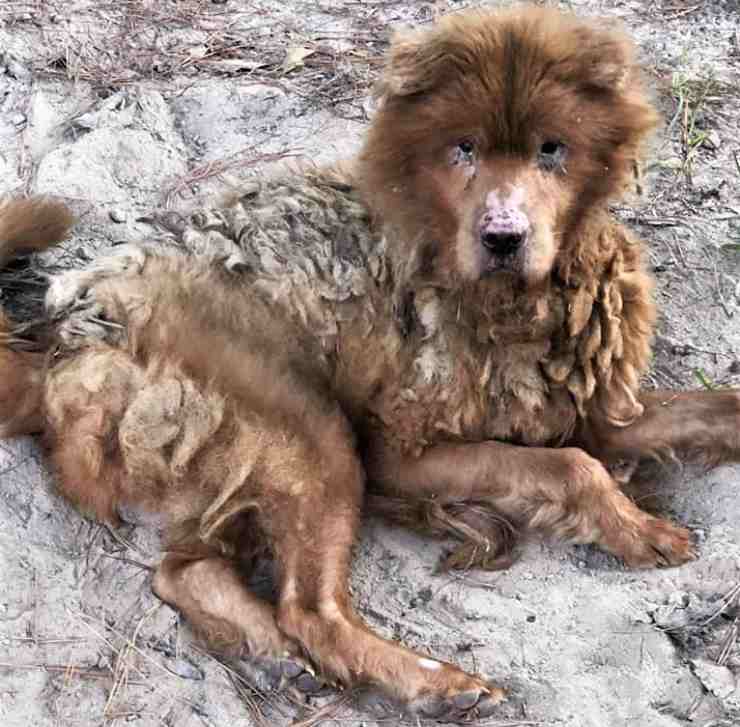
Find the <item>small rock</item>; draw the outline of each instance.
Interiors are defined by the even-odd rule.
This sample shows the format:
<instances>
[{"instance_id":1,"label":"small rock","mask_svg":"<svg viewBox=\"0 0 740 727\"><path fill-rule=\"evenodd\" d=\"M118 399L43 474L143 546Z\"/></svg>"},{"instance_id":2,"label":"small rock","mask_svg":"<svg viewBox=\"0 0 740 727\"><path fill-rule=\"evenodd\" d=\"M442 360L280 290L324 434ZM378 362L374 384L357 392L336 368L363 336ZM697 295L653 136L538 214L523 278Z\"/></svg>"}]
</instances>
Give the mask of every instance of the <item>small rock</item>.
<instances>
[{"instance_id":1,"label":"small rock","mask_svg":"<svg viewBox=\"0 0 740 727\"><path fill-rule=\"evenodd\" d=\"M409 604L411 608L415 608L421 605L421 606L425 605L431 601L434 595L432 589L428 587L422 589L411 599Z\"/></svg>"},{"instance_id":2,"label":"small rock","mask_svg":"<svg viewBox=\"0 0 740 727\"><path fill-rule=\"evenodd\" d=\"M185 679L200 681L204 680L204 673L199 667L184 658L177 658L167 664L170 671Z\"/></svg>"},{"instance_id":3,"label":"small rock","mask_svg":"<svg viewBox=\"0 0 740 727\"><path fill-rule=\"evenodd\" d=\"M691 596L687 591L678 590L670 593L667 599L668 604L673 605L680 607L685 608L690 604Z\"/></svg>"},{"instance_id":4,"label":"small rock","mask_svg":"<svg viewBox=\"0 0 740 727\"><path fill-rule=\"evenodd\" d=\"M126 216L124 212L119 209L115 208L109 211L109 216L112 221L116 223L122 223L126 221Z\"/></svg>"},{"instance_id":5,"label":"small rock","mask_svg":"<svg viewBox=\"0 0 740 727\"><path fill-rule=\"evenodd\" d=\"M685 163L678 157L669 157L659 162L660 166L662 166L667 169L673 169L675 170L682 169Z\"/></svg>"},{"instance_id":6,"label":"small rock","mask_svg":"<svg viewBox=\"0 0 740 727\"><path fill-rule=\"evenodd\" d=\"M434 16L435 9L429 5L422 5L418 10L416 14L418 20L423 22L431 20Z\"/></svg>"},{"instance_id":7,"label":"small rock","mask_svg":"<svg viewBox=\"0 0 740 727\"><path fill-rule=\"evenodd\" d=\"M75 118L72 123L75 127L88 130L91 130L96 128L98 124L98 114L91 112L86 112Z\"/></svg>"},{"instance_id":8,"label":"small rock","mask_svg":"<svg viewBox=\"0 0 740 727\"><path fill-rule=\"evenodd\" d=\"M209 50L206 45L201 44L188 49L188 54L191 58L196 59L201 59L205 58L208 54Z\"/></svg>"},{"instance_id":9,"label":"small rock","mask_svg":"<svg viewBox=\"0 0 740 727\"><path fill-rule=\"evenodd\" d=\"M368 119L372 118L377 108L377 103L373 96L368 96L363 99L361 105L366 118Z\"/></svg>"},{"instance_id":10,"label":"small rock","mask_svg":"<svg viewBox=\"0 0 740 727\"><path fill-rule=\"evenodd\" d=\"M655 624L662 629L674 631L686 628L690 624L692 614L699 609L700 605L695 596L685 591L678 590L670 594L665 604L657 606L649 611Z\"/></svg>"},{"instance_id":11,"label":"small rock","mask_svg":"<svg viewBox=\"0 0 740 727\"><path fill-rule=\"evenodd\" d=\"M9 59L6 61L7 71L9 75L17 80L22 81L29 80L31 77L31 71L15 59Z\"/></svg>"},{"instance_id":12,"label":"small rock","mask_svg":"<svg viewBox=\"0 0 740 727\"><path fill-rule=\"evenodd\" d=\"M21 126L25 124L27 120L25 114L18 112L11 117L11 123L16 126Z\"/></svg>"},{"instance_id":13,"label":"small rock","mask_svg":"<svg viewBox=\"0 0 740 727\"><path fill-rule=\"evenodd\" d=\"M695 674L705 688L720 699L724 699L730 696L735 691L736 687L735 677L727 667L721 666L705 659L694 659L691 662Z\"/></svg>"},{"instance_id":14,"label":"small rock","mask_svg":"<svg viewBox=\"0 0 740 727\"><path fill-rule=\"evenodd\" d=\"M664 605L657 608L652 615L654 623L662 629L667 630L679 630L687 627L689 622L689 614L683 609L677 609L673 606L668 606Z\"/></svg>"},{"instance_id":15,"label":"small rock","mask_svg":"<svg viewBox=\"0 0 740 727\"><path fill-rule=\"evenodd\" d=\"M701 145L706 148L713 150L719 149L721 142L721 138L719 134L716 130L709 130L706 134L702 141Z\"/></svg>"}]
</instances>

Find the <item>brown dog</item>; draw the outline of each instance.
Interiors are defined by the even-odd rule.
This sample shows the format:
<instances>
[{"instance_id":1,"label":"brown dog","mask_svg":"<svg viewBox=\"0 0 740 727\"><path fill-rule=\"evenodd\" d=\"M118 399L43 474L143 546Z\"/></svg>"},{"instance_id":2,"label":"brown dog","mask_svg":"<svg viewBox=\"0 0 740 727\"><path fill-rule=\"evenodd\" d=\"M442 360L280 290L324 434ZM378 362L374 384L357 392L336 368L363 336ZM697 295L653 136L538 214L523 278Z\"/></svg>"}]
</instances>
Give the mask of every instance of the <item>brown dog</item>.
<instances>
[{"instance_id":1,"label":"brown dog","mask_svg":"<svg viewBox=\"0 0 740 727\"><path fill-rule=\"evenodd\" d=\"M631 47L624 37L545 9L449 15L433 28L396 37L379 90L382 102L359 158L347 169L295 172L254 184L228 203L169 223L176 240L128 248L52 279L42 324L15 329L4 320L6 347L0 353L0 415L4 434L43 430L62 493L91 515L115 523L122 511L155 511L166 520L169 551L153 579L156 593L181 610L211 642L250 656L305 690L317 687L312 665L346 682L372 682L422 715L467 718L489 715L504 693L487 681L374 636L353 611L348 594L350 559L367 477L374 505L410 525L465 538L459 560L495 568L506 563L506 522L581 543L595 543L634 566L677 565L694 557L689 532L642 511L621 492L609 466L673 455L710 463L740 459L740 395L733 391L688 394L639 391L639 380L648 365L654 310L640 243L608 215L606 203L623 193L656 116L644 92ZM55 242L69 220L53 202L10 203L2 212L1 255ZM279 597L275 606L259 599L244 586L243 574L263 548L275 558Z\"/></svg>"}]
</instances>

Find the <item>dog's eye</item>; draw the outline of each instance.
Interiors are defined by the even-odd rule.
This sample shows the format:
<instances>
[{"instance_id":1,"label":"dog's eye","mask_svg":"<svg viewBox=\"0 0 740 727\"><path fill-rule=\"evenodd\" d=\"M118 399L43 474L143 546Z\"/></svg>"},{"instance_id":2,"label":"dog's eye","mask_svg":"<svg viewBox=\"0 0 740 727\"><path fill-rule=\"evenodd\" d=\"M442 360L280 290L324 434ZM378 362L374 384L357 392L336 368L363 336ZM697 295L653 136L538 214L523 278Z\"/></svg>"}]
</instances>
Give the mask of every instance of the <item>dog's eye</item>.
<instances>
[{"instance_id":1,"label":"dog's eye","mask_svg":"<svg viewBox=\"0 0 740 727\"><path fill-rule=\"evenodd\" d=\"M549 140L544 142L541 146L538 153L538 165L545 171L565 171L564 164L567 154L567 147L562 142Z\"/></svg>"},{"instance_id":2,"label":"dog's eye","mask_svg":"<svg viewBox=\"0 0 740 727\"><path fill-rule=\"evenodd\" d=\"M469 140L464 140L458 143L458 148L461 153L467 156L473 154L475 150L475 147L473 142Z\"/></svg>"},{"instance_id":3,"label":"dog's eye","mask_svg":"<svg viewBox=\"0 0 740 727\"><path fill-rule=\"evenodd\" d=\"M474 142L467 139L459 141L452 151L451 160L453 165L472 165L475 160L475 154L476 148Z\"/></svg>"}]
</instances>

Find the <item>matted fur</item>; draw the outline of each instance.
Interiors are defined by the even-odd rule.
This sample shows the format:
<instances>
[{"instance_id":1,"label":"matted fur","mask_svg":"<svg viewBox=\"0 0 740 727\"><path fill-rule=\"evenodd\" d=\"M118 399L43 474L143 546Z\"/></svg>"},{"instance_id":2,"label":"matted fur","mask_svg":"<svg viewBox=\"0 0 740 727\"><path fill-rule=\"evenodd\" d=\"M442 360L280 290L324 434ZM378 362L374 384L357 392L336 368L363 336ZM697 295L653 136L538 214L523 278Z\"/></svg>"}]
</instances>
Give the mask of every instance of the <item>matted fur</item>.
<instances>
[{"instance_id":1,"label":"matted fur","mask_svg":"<svg viewBox=\"0 0 740 727\"><path fill-rule=\"evenodd\" d=\"M576 542L595 543L634 566L677 565L695 556L688 531L643 512L622 493L608 466L627 474L641 458L681 455L705 461L740 460L740 398L736 392L685 394L640 392L639 381L648 365L655 311L641 242L608 215L607 204L625 190L656 116L645 94L631 44L619 34L547 9L450 15L430 29L396 36L378 92L381 104L358 159L332 169L296 169L254 182L229 199L189 214L160 217L161 234L143 245L121 247L85 267L54 276L46 296L47 318L40 327L19 326L47 355L23 352L9 320L2 319L0 411L4 433L42 430L51 452L60 491L88 514L113 522L130 510L153 511L163 518L170 551L153 580L156 593L180 609L211 642L258 659L283 680L304 688L317 686L314 667L342 680L373 682L423 716L467 719L490 714L504 692L486 681L378 638L352 612L347 588L350 554L368 481L371 507L406 525L463 541L445 566L506 568L517 531L529 529ZM17 231L0 241L3 261L32 241L36 249L55 242L68 220L59 210L56 227L40 222L23 202L3 209L5 228ZM246 589L240 575L265 548L275 557L278 603L263 602Z\"/></svg>"}]
</instances>

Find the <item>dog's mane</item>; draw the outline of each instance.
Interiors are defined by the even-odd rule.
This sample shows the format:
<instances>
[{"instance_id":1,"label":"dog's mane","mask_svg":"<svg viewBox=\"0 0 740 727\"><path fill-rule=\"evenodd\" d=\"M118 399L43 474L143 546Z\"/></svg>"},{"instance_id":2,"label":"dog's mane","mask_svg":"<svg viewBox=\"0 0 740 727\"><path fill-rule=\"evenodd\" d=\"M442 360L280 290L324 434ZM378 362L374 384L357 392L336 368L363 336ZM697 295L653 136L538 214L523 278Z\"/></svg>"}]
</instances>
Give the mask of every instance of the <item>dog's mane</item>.
<instances>
[{"instance_id":1,"label":"dog's mane","mask_svg":"<svg viewBox=\"0 0 740 727\"><path fill-rule=\"evenodd\" d=\"M562 132L572 145L589 150L588 157L567 167L567 177L580 191L564 225L560 249L548 286L518 298L522 311L532 306L526 299L549 298L551 315L559 308L555 298L566 300L566 319L553 341L553 353L547 376L551 383L567 383L582 415L594 394L614 421L629 422L640 412L636 397L639 379L647 367L654 314L649 276L642 272L641 245L608 218L607 204L622 195L631 182L657 118L638 67L632 43L621 32L551 10L518 8L502 11L451 13L430 29L399 33L394 40L387 68L376 89L380 105L357 164L356 179L364 198L385 228L397 302L426 285L440 286L439 272L430 274L425 260L451 232L413 183L420 148L434 151L436 140L487 121L482 132L502 150L516 156L528 142L521 136L532 124L551 123L554 133ZM495 329L499 311L506 306L507 285L487 282L457 286L476 327ZM450 280L443 270L444 286Z\"/></svg>"}]
</instances>

